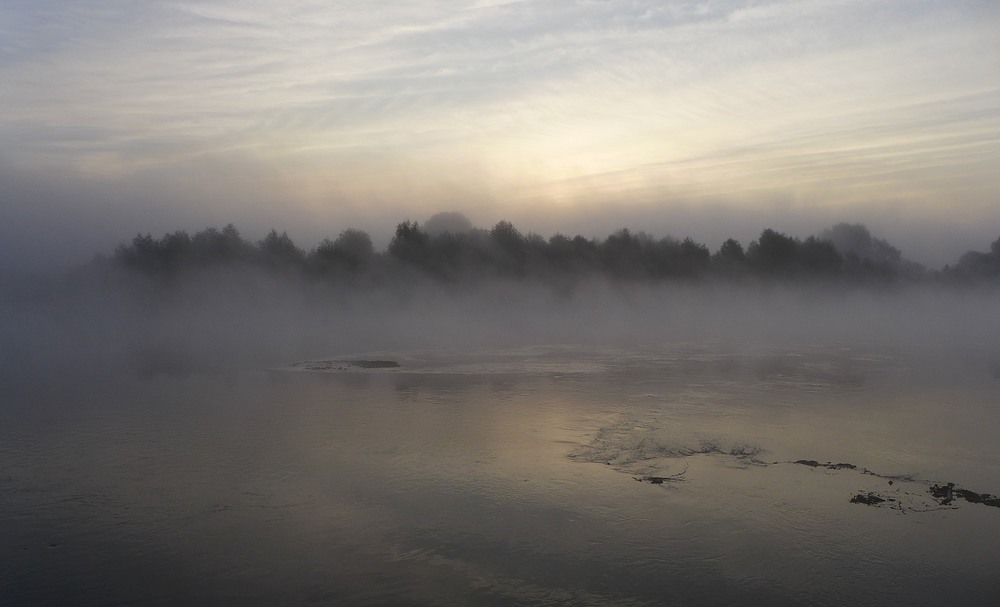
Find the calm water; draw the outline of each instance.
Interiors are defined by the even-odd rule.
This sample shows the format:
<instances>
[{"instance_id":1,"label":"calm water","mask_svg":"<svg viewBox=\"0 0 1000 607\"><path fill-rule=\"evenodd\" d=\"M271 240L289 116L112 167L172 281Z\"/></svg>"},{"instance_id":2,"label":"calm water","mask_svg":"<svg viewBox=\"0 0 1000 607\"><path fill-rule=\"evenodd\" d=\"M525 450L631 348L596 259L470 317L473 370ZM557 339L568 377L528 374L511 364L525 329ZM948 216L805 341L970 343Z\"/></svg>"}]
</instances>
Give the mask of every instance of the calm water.
<instances>
[{"instance_id":1,"label":"calm water","mask_svg":"<svg viewBox=\"0 0 1000 607\"><path fill-rule=\"evenodd\" d=\"M13 605L338 604L379 605L876 605L1000 605L1000 509L961 501L942 506L926 491L932 483L951 482L978 492L1000 494L1000 382L996 358L975 348L948 352L695 344L636 349L561 346L485 352L448 351L369 354L400 361L400 369L323 372L252 369L230 374L65 381L5 388L0 433L0 603ZM881 507L849 503L860 491L894 499ZM859 469L834 470L791 463L800 459L856 465ZM668 478L660 485L635 480L650 476Z\"/></svg>"}]
</instances>

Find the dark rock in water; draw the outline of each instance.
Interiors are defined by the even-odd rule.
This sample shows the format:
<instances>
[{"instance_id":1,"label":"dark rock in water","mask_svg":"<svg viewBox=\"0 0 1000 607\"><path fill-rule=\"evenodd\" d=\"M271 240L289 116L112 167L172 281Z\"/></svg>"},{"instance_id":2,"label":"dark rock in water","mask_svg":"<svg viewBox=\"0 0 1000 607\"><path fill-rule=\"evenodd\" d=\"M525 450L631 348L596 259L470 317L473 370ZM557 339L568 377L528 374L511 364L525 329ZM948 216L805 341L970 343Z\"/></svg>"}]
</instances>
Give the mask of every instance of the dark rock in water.
<instances>
[{"instance_id":1,"label":"dark rock in water","mask_svg":"<svg viewBox=\"0 0 1000 607\"><path fill-rule=\"evenodd\" d=\"M985 505L1000 508L1000 497L993 496L990 494L979 494L968 490L960 489L954 492L960 497L971 503L981 503Z\"/></svg>"},{"instance_id":2,"label":"dark rock in water","mask_svg":"<svg viewBox=\"0 0 1000 607\"><path fill-rule=\"evenodd\" d=\"M936 498L946 498L951 487L934 484L929 489L932 496Z\"/></svg>"},{"instance_id":3,"label":"dark rock in water","mask_svg":"<svg viewBox=\"0 0 1000 607\"><path fill-rule=\"evenodd\" d=\"M379 368L397 368L401 366L398 362L389 360L351 360L342 362L351 366L368 369Z\"/></svg>"},{"instance_id":4,"label":"dark rock in water","mask_svg":"<svg viewBox=\"0 0 1000 607\"><path fill-rule=\"evenodd\" d=\"M401 366L398 362L390 360L312 360L293 363L291 366L300 368L310 371L343 371L350 368L369 369L379 369L398 368Z\"/></svg>"},{"instance_id":5,"label":"dark rock in water","mask_svg":"<svg viewBox=\"0 0 1000 607\"><path fill-rule=\"evenodd\" d=\"M994 496L990 494L981 494L965 489L956 488L954 483L949 483L945 485L932 485L929 490L932 496L941 500L941 504L948 504L956 498L962 499L970 503L981 504L1000 508L1000 497Z\"/></svg>"},{"instance_id":6,"label":"dark rock in water","mask_svg":"<svg viewBox=\"0 0 1000 607\"><path fill-rule=\"evenodd\" d=\"M813 467L820 467L835 470L849 469L850 470L856 470L857 466L847 463L837 463L835 464L830 462L824 463L820 463L814 460L798 460L792 463Z\"/></svg>"},{"instance_id":7,"label":"dark rock in water","mask_svg":"<svg viewBox=\"0 0 1000 607\"><path fill-rule=\"evenodd\" d=\"M661 485L667 482L676 482L683 481L683 476L687 469L677 474L669 476L651 476L633 477L636 481L649 483L656 485Z\"/></svg>"},{"instance_id":8,"label":"dark rock in water","mask_svg":"<svg viewBox=\"0 0 1000 607\"><path fill-rule=\"evenodd\" d=\"M850 503L858 503L870 506L879 504L888 501L872 492L866 494L860 493L851 498Z\"/></svg>"},{"instance_id":9,"label":"dark rock in water","mask_svg":"<svg viewBox=\"0 0 1000 607\"><path fill-rule=\"evenodd\" d=\"M928 500L926 491L927 482L908 475L885 475L848 463L820 462L816 460L801 459L794 461L764 462L754 461L761 465L795 464L834 471L842 471L846 470L883 479L891 486L897 481L923 485L918 494L898 487L881 494L874 491L861 491L850 498L849 502L904 512L928 512L934 510L942 510L941 506L952 508L956 507L954 501L960 499L971 503L1000 508L1000 497L986 493L980 493L956 487L954 483L932 484L928 490L934 500ZM634 480L655 485L682 482L686 469L671 476L633 476ZM725 453L710 443L707 447L703 444L702 450L688 453L701 453L720 454ZM610 466L612 462L604 462Z\"/></svg>"},{"instance_id":10,"label":"dark rock in water","mask_svg":"<svg viewBox=\"0 0 1000 607\"><path fill-rule=\"evenodd\" d=\"M932 496L941 500L941 505L948 505L954 500L954 483L949 483L946 485L932 485L929 490Z\"/></svg>"}]
</instances>

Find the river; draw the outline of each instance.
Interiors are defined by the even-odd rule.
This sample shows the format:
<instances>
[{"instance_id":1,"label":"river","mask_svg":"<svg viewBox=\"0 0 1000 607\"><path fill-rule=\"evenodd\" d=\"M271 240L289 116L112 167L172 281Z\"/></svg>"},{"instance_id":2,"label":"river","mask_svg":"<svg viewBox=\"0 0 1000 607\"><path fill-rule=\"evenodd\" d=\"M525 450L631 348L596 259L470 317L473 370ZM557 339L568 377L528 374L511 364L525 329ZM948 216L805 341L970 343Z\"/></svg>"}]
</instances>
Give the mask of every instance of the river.
<instances>
[{"instance_id":1,"label":"river","mask_svg":"<svg viewBox=\"0 0 1000 607\"><path fill-rule=\"evenodd\" d=\"M303 604L308 605L995 605L999 592L1000 507L933 496L930 488L948 483L983 495L1000 493L1000 372L989 352L974 347L910 349L697 342L640 347L557 345L487 350L454 349L352 353L331 356L327 370L308 371L305 365L239 369L220 374L176 373L66 379L5 388L0 433L0 603L15 605ZM365 368L358 360L393 360L399 367ZM885 501L852 504L856 495Z\"/></svg>"}]
</instances>

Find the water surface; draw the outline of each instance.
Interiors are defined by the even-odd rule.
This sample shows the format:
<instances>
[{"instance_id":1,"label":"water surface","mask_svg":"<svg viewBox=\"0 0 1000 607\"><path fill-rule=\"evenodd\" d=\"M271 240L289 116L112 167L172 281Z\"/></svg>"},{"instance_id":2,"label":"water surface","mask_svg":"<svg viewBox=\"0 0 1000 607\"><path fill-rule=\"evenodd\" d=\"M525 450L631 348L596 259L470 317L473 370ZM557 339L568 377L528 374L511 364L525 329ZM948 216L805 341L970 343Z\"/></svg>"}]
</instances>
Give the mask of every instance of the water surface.
<instances>
[{"instance_id":1,"label":"water surface","mask_svg":"<svg viewBox=\"0 0 1000 607\"><path fill-rule=\"evenodd\" d=\"M400 368L350 368L325 372L253 368L219 375L151 373L145 377L53 378L41 385L7 386L0 422L0 596L17 605L219 604L500 605L691 605L996 604L1000 509L961 501L942 505L927 492L932 484L950 482L984 493L1000 493L999 382L989 352L971 347L956 352L697 343L638 348L555 346L483 351L453 350L353 353L342 358L396 359ZM849 498L863 491L893 499L882 506L851 504ZM858 469L831 469L792 463L799 460L851 464Z\"/></svg>"}]
</instances>

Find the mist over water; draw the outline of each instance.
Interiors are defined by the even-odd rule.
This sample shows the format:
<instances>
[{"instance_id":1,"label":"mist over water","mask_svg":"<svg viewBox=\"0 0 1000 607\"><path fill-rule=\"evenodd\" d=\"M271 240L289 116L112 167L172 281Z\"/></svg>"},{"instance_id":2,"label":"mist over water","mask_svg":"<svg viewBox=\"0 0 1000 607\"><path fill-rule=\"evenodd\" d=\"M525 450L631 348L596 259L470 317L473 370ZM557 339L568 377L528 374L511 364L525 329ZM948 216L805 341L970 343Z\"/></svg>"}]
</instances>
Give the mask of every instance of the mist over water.
<instances>
[{"instance_id":1,"label":"mist over water","mask_svg":"<svg viewBox=\"0 0 1000 607\"><path fill-rule=\"evenodd\" d=\"M646 283L590 279L566 286L500 279L448 286L424 280L351 288L250 268L206 269L166 282L94 269L20 282L2 301L1 519L2 593L18 604L111 603L504 604L927 604L951 598L986 606L998 593L991 547L1000 536L1000 510L964 501L942 504L928 489L949 482L984 495L1000 493L1000 455L991 431L1000 421L995 403L1000 389L1000 293L996 289L909 285L839 288L828 285ZM890 500L883 507L849 503L852 496L872 493ZM345 361L396 361L398 368L353 367ZM857 469L832 469L796 464L800 460L849 464ZM301 361L333 361L326 371L303 371Z\"/></svg>"},{"instance_id":2,"label":"mist over water","mask_svg":"<svg viewBox=\"0 0 1000 607\"><path fill-rule=\"evenodd\" d=\"M470 286L442 286L425 280L357 289L245 268L217 268L186 275L165 283L130 274L94 271L23 280L5 291L3 305L4 368L10 378L50 377L53 369L117 374L130 371L156 371L158 360L180 372L276 365L292 360L372 351L429 348L479 348L562 343L625 346L688 342L890 347L918 351L937 351L965 347L991 348L1000 343L1000 318L996 314L1000 290L991 287L955 288L925 285L846 287L833 285L688 283L641 283L595 279L578 281L569 288L528 281L494 280Z\"/></svg>"}]
</instances>

